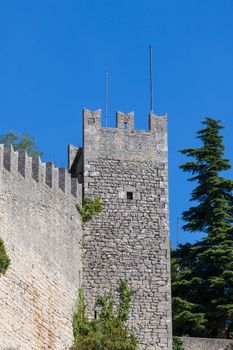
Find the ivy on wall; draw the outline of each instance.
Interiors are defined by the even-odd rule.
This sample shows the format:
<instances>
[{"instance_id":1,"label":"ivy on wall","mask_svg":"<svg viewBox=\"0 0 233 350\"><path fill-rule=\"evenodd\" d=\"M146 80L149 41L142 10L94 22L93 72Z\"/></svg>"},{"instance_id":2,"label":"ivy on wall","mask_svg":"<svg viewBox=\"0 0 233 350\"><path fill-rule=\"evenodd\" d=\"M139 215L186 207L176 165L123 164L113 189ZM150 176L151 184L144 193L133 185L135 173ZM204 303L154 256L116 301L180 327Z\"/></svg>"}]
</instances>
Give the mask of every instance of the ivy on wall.
<instances>
[{"instance_id":1,"label":"ivy on wall","mask_svg":"<svg viewBox=\"0 0 233 350\"><path fill-rule=\"evenodd\" d=\"M0 274L4 274L9 266L10 264L10 259L7 254L4 244L3 240L0 237Z\"/></svg>"},{"instance_id":2,"label":"ivy on wall","mask_svg":"<svg viewBox=\"0 0 233 350\"><path fill-rule=\"evenodd\" d=\"M102 199L99 197L95 197L97 198L88 198L84 200L82 204L77 204L76 206L79 213L81 217L83 223L84 223L90 220L95 216L99 214L102 210Z\"/></svg>"}]
</instances>

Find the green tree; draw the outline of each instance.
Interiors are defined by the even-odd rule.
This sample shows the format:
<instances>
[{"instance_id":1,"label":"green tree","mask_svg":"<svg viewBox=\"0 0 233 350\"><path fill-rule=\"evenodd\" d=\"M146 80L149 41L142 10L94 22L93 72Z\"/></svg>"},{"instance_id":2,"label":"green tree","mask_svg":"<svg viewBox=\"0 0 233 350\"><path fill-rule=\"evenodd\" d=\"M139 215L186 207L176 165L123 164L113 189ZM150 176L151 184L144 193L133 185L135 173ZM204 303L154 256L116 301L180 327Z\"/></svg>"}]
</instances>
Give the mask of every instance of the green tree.
<instances>
[{"instance_id":1,"label":"green tree","mask_svg":"<svg viewBox=\"0 0 233 350\"><path fill-rule=\"evenodd\" d=\"M5 144L12 144L14 150L16 151L21 150L25 150L29 156L40 156L43 154L37 148L36 144L35 143L35 139L31 136L25 133L19 134L16 133L12 131L11 131L6 134L0 136L0 143Z\"/></svg>"},{"instance_id":2,"label":"green tree","mask_svg":"<svg viewBox=\"0 0 233 350\"><path fill-rule=\"evenodd\" d=\"M172 300L173 330L173 334L180 336L184 335L195 336L203 336L207 335L207 320L204 313L203 314L199 300L199 290L201 281L199 278L198 273L195 269L195 245L187 244L179 246L179 249L172 251L172 291L173 296Z\"/></svg>"},{"instance_id":3,"label":"green tree","mask_svg":"<svg viewBox=\"0 0 233 350\"><path fill-rule=\"evenodd\" d=\"M233 181L222 176L222 172L230 169L229 161L224 158L224 152L223 137L219 134L222 127L219 121L207 117L203 122L204 128L197 133L197 138L201 140L202 146L198 148L185 149L180 152L192 160L180 166L182 170L191 174L189 181L196 182L198 186L192 191L191 200L195 205L191 206L188 210L183 212L184 230L192 232L201 231L206 234L202 241L192 245L180 246L173 255L178 266L177 274L173 277L174 329L180 334L200 335L227 337L227 328L226 324L230 325L233 321L233 222L232 209L233 199L232 195ZM193 318L193 326L189 329L187 325Z\"/></svg>"},{"instance_id":4,"label":"green tree","mask_svg":"<svg viewBox=\"0 0 233 350\"><path fill-rule=\"evenodd\" d=\"M125 324L128 318L129 311L131 306L131 301L132 293L126 282L121 282L119 290L120 301L117 309L115 306L115 302L111 295L107 295L98 297L96 303L96 307L100 311L95 320L88 320L85 314L85 302L82 290L79 291L79 301L77 309L74 315L73 322L74 344L71 350L135 350L137 345L136 339L133 334L130 334Z\"/></svg>"}]
</instances>

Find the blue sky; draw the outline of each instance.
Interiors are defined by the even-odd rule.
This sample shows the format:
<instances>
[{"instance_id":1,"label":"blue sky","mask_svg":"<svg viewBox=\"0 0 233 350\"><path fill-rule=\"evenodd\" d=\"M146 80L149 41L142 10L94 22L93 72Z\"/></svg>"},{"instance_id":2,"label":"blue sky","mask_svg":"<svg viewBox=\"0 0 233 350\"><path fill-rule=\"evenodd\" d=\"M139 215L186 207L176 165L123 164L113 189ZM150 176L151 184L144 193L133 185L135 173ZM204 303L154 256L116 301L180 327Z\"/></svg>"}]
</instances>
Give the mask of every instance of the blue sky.
<instances>
[{"instance_id":1,"label":"blue sky","mask_svg":"<svg viewBox=\"0 0 233 350\"><path fill-rule=\"evenodd\" d=\"M1 134L11 130L29 133L35 137L40 148L44 153L44 160L53 160L59 165L65 165L67 157L67 145L71 143L77 145L81 145L81 112L84 106L91 109L104 108L105 84L104 80L105 66L109 68L109 125L114 126L115 114L116 110L135 111L136 129L147 129L149 108L149 83L148 47L151 43L153 48L154 98L155 110L157 114L168 113L169 136L169 175L171 238L176 242L176 218L181 216L181 212L187 208L191 186L186 180L187 176L177 168L185 159L177 151L183 148L197 146L198 142L194 138L195 133L200 127L204 116L221 119L226 128L224 132L227 157L232 161L233 132L233 0L117 0L42 0L38 1L24 0L1 0L0 5L0 102ZM201 235L186 233L179 229L179 242L198 240ZM228 176L232 177L233 173L229 171Z\"/></svg>"}]
</instances>

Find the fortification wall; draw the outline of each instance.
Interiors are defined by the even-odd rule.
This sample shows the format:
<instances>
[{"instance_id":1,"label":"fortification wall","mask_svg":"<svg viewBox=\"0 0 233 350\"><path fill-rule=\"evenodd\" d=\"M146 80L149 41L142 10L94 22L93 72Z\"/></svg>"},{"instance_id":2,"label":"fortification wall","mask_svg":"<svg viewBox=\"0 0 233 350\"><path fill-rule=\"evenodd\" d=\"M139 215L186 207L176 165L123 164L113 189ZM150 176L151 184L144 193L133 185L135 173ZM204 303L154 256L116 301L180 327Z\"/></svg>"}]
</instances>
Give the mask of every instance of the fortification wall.
<instances>
[{"instance_id":1,"label":"fortification wall","mask_svg":"<svg viewBox=\"0 0 233 350\"><path fill-rule=\"evenodd\" d=\"M188 337L185 337L181 338L183 342L185 350L232 350L233 348L233 340L226 339L200 338Z\"/></svg>"},{"instance_id":2,"label":"fortification wall","mask_svg":"<svg viewBox=\"0 0 233 350\"><path fill-rule=\"evenodd\" d=\"M104 207L102 213L86 225L83 242L84 250L83 266L84 270L84 287L88 304L89 316L94 317L94 306L95 298L100 294L111 292L115 294L121 280L127 280L130 286L135 293L133 297L133 308L130 315L129 325L136 334L139 342L139 349L154 350L171 350L171 310L170 277L170 263L168 221L167 164L167 141L166 116L160 117L150 114L150 131L139 131L133 129L133 114L117 113L117 129L101 128L101 118L100 111L92 112L84 110L84 196L102 196Z\"/></svg>"},{"instance_id":3,"label":"fortification wall","mask_svg":"<svg viewBox=\"0 0 233 350\"><path fill-rule=\"evenodd\" d=\"M78 214L75 205L79 199L75 197L79 192L76 178L72 180L64 168L56 169L52 163L43 164L38 158L30 158L23 152L13 152L11 147L0 145L0 237L4 240L11 264L5 275L0 276L0 350L68 350L72 342L72 316L82 276L82 265L80 253L80 243L82 232Z\"/></svg>"}]
</instances>

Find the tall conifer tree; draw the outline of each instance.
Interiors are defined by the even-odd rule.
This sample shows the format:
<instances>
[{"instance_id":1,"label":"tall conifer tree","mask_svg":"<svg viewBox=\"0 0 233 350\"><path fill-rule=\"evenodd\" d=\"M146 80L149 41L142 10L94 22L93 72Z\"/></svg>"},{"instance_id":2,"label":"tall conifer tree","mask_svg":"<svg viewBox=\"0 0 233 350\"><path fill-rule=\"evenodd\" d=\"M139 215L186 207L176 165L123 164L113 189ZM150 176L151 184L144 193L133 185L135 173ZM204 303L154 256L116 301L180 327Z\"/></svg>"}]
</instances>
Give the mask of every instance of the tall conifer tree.
<instances>
[{"instance_id":1,"label":"tall conifer tree","mask_svg":"<svg viewBox=\"0 0 233 350\"><path fill-rule=\"evenodd\" d=\"M209 118L206 118L203 123L205 127L197 133L197 138L201 140L202 144L200 148L185 149L180 152L193 159L179 167L192 175L189 181L197 182L197 187L192 191L191 201L195 204L182 214L185 222L184 230L192 232L201 231L207 234L203 240L193 245L180 246L174 254L175 263L179 265L173 283L174 307L174 328L179 334L202 335L216 337L227 337L233 321L233 211L233 181L222 176L222 172L230 169L229 161L224 158L224 151L223 138L219 133L222 128L220 121ZM187 324L191 324L191 330L187 329Z\"/></svg>"}]
</instances>

